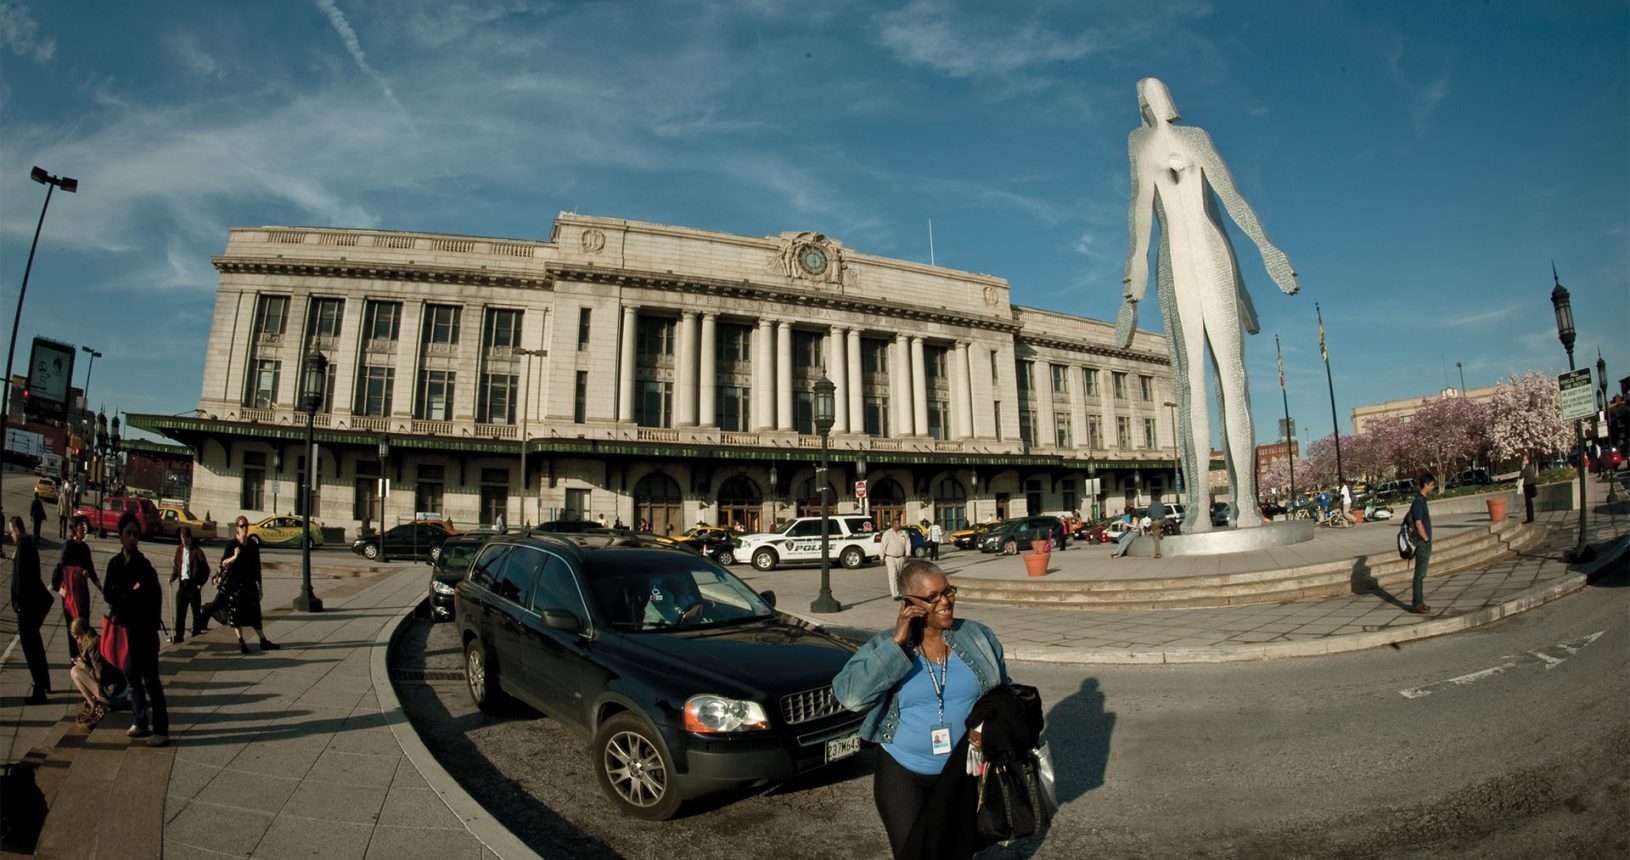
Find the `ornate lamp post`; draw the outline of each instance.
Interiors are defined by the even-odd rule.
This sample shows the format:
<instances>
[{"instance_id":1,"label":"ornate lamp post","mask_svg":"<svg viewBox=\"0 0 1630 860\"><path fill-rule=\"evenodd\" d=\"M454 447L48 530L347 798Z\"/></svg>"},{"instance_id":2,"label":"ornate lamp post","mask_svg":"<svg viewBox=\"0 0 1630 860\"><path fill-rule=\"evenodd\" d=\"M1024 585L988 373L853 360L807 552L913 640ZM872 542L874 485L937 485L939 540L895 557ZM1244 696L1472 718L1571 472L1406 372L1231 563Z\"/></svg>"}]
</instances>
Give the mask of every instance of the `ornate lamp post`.
<instances>
[{"instance_id":1,"label":"ornate lamp post","mask_svg":"<svg viewBox=\"0 0 1630 860\"><path fill-rule=\"evenodd\" d=\"M378 516L379 524L378 530L379 540L379 560L383 563L388 563L388 558L385 538L386 528L385 512L386 506L385 502L389 484L387 473L387 467L390 445L388 434L381 434L378 443L378 452L380 479L378 496L379 504Z\"/></svg>"},{"instance_id":2,"label":"ornate lamp post","mask_svg":"<svg viewBox=\"0 0 1630 860\"><path fill-rule=\"evenodd\" d=\"M274 473L274 498L272 508L274 515L278 508L278 503L283 465L283 461L281 448L280 446L272 451L272 466Z\"/></svg>"},{"instance_id":3,"label":"ornate lamp post","mask_svg":"<svg viewBox=\"0 0 1630 860\"><path fill-rule=\"evenodd\" d=\"M314 420L316 413L322 406L326 389L326 371L328 360L319 352L313 351L306 358L303 370L301 404L307 414L306 441L306 468L301 509L303 514L302 547L302 590L292 603L295 611L310 612L323 612L323 603L312 591L310 564L312 510L312 488L315 478Z\"/></svg>"},{"instance_id":4,"label":"ornate lamp post","mask_svg":"<svg viewBox=\"0 0 1630 860\"><path fill-rule=\"evenodd\" d=\"M834 423L834 404L835 384L823 375L813 386L814 400L814 422L816 431L821 437L821 467L818 487L821 497L821 586L819 594L810 606L811 612L832 613L840 611L841 606L831 593L830 586L829 520L830 510L830 486L827 476L829 464L829 435Z\"/></svg>"},{"instance_id":5,"label":"ornate lamp post","mask_svg":"<svg viewBox=\"0 0 1630 860\"><path fill-rule=\"evenodd\" d=\"M120 419L115 415L110 426L105 413L97 413L95 447L97 455L99 496L97 521L99 537L106 537L105 519L104 512L109 474L116 463L122 440L120 434Z\"/></svg>"},{"instance_id":6,"label":"ornate lamp post","mask_svg":"<svg viewBox=\"0 0 1630 860\"><path fill-rule=\"evenodd\" d=\"M1574 347L1576 336L1569 292L1561 285L1553 264L1553 278L1555 285L1551 295L1560 340L1568 356L1570 371L1575 369ZM1578 442L1579 459L1578 463L1579 483L1579 533L1574 555L1577 560L1585 560L1587 548L1586 531L1587 491L1585 461L1585 444L1582 421L1576 421L1576 434Z\"/></svg>"},{"instance_id":7,"label":"ornate lamp post","mask_svg":"<svg viewBox=\"0 0 1630 860\"><path fill-rule=\"evenodd\" d=\"M778 472L776 466L772 464L769 470L770 495L771 499L770 517L771 521L763 531L771 531L775 525L778 518Z\"/></svg>"},{"instance_id":8,"label":"ornate lamp post","mask_svg":"<svg viewBox=\"0 0 1630 860\"><path fill-rule=\"evenodd\" d=\"M866 480L867 472L867 463L863 453L857 453L855 459L855 477L856 481L861 481ZM861 504L861 514L869 517L869 506L870 488L868 487L867 495L860 500Z\"/></svg>"}]
</instances>

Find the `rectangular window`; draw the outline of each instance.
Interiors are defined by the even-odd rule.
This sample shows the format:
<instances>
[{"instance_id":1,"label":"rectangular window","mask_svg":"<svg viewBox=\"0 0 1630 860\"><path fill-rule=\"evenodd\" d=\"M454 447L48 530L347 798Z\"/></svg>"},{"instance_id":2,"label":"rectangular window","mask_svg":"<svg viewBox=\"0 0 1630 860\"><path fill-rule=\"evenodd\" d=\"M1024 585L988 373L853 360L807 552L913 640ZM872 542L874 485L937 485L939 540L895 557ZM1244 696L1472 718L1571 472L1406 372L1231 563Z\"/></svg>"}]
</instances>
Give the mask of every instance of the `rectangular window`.
<instances>
[{"instance_id":1,"label":"rectangular window","mask_svg":"<svg viewBox=\"0 0 1630 860\"><path fill-rule=\"evenodd\" d=\"M1094 449L1103 449L1102 424L1101 417L1097 415L1087 415L1088 447Z\"/></svg>"},{"instance_id":2,"label":"rectangular window","mask_svg":"<svg viewBox=\"0 0 1630 860\"><path fill-rule=\"evenodd\" d=\"M751 361L752 328L748 326L726 324L719 327L716 349L716 360L720 364L745 363Z\"/></svg>"},{"instance_id":3,"label":"rectangular window","mask_svg":"<svg viewBox=\"0 0 1630 860\"><path fill-rule=\"evenodd\" d=\"M813 394L809 391L795 391L793 401L793 422L796 432L806 435L813 435L815 431L813 416Z\"/></svg>"},{"instance_id":4,"label":"rectangular window","mask_svg":"<svg viewBox=\"0 0 1630 860\"><path fill-rule=\"evenodd\" d=\"M1152 449L1156 447L1156 423L1154 418L1143 418L1144 442L1145 449Z\"/></svg>"},{"instance_id":5,"label":"rectangular window","mask_svg":"<svg viewBox=\"0 0 1630 860\"><path fill-rule=\"evenodd\" d=\"M324 367L323 401L318 411L325 412L332 412L337 378L337 365L331 362Z\"/></svg>"},{"instance_id":6,"label":"rectangular window","mask_svg":"<svg viewBox=\"0 0 1630 860\"><path fill-rule=\"evenodd\" d=\"M1019 425L1021 443L1026 449L1035 445L1036 423L1034 411L1022 405L1019 414Z\"/></svg>"},{"instance_id":7,"label":"rectangular window","mask_svg":"<svg viewBox=\"0 0 1630 860\"><path fill-rule=\"evenodd\" d=\"M281 295L261 295L258 299L254 328L256 335L279 335L284 332L288 314L289 297Z\"/></svg>"},{"instance_id":8,"label":"rectangular window","mask_svg":"<svg viewBox=\"0 0 1630 860\"><path fill-rule=\"evenodd\" d=\"M581 352L589 349L591 329L591 308L580 308L577 350Z\"/></svg>"},{"instance_id":9,"label":"rectangular window","mask_svg":"<svg viewBox=\"0 0 1630 860\"><path fill-rule=\"evenodd\" d=\"M638 355L642 357L669 356L674 355L674 344L676 320L666 318L641 316L637 318L637 333L636 346Z\"/></svg>"},{"instance_id":10,"label":"rectangular window","mask_svg":"<svg viewBox=\"0 0 1630 860\"><path fill-rule=\"evenodd\" d=\"M1001 418L1002 414L1002 405L1001 401L993 401L993 414L995 433L995 438L999 441L1003 441L1003 431Z\"/></svg>"},{"instance_id":11,"label":"rectangular window","mask_svg":"<svg viewBox=\"0 0 1630 860\"><path fill-rule=\"evenodd\" d=\"M1125 416L1118 416L1116 419L1117 433L1117 446L1123 449L1132 447L1131 430L1130 418Z\"/></svg>"},{"instance_id":12,"label":"rectangular window","mask_svg":"<svg viewBox=\"0 0 1630 860\"><path fill-rule=\"evenodd\" d=\"M356 461L355 466L353 509L353 519L383 525L380 520L379 497L380 465L376 460Z\"/></svg>"},{"instance_id":13,"label":"rectangular window","mask_svg":"<svg viewBox=\"0 0 1630 860\"><path fill-rule=\"evenodd\" d=\"M308 341L315 338L338 338L343 317L344 300L335 298L314 298L310 302L306 332Z\"/></svg>"},{"instance_id":14,"label":"rectangular window","mask_svg":"<svg viewBox=\"0 0 1630 860\"><path fill-rule=\"evenodd\" d=\"M566 489L565 494L565 504L561 519L568 520L588 520L590 497L588 489Z\"/></svg>"},{"instance_id":15,"label":"rectangular window","mask_svg":"<svg viewBox=\"0 0 1630 860\"><path fill-rule=\"evenodd\" d=\"M940 381L949 379L949 349L939 346L924 346L926 384L931 387Z\"/></svg>"},{"instance_id":16,"label":"rectangular window","mask_svg":"<svg viewBox=\"0 0 1630 860\"><path fill-rule=\"evenodd\" d=\"M363 340L393 341L398 340L402 307L400 302L368 301L365 306Z\"/></svg>"},{"instance_id":17,"label":"rectangular window","mask_svg":"<svg viewBox=\"0 0 1630 860\"><path fill-rule=\"evenodd\" d=\"M1016 364L1018 388L1021 398L1028 398L1034 388L1034 361L1022 360Z\"/></svg>"},{"instance_id":18,"label":"rectangular window","mask_svg":"<svg viewBox=\"0 0 1630 860\"><path fill-rule=\"evenodd\" d=\"M948 401L943 399L933 399L928 402L928 433L931 438L942 440L948 439L949 412Z\"/></svg>"},{"instance_id":19,"label":"rectangular window","mask_svg":"<svg viewBox=\"0 0 1630 860\"><path fill-rule=\"evenodd\" d=\"M266 456L264 452L244 452L243 457L242 483L240 497L240 509L261 511L264 507L264 495Z\"/></svg>"},{"instance_id":20,"label":"rectangular window","mask_svg":"<svg viewBox=\"0 0 1630 860\"><path fill-rule=\"evenodd\" d=\"M638 426L666 428L672 426L672 383L652 380L646 380L639 383L641 388L636 392L635 421Z\"/></svg>"},{"instance_id":21,"label":"rectangular window","mask_svg":"<svg viewBox=\"0 0 1630 860\"><path fill-rule=\"evenodd\" d=\"M455 372L440 370L424 370L420 372L418 394L415 417L419 419L447 421L452 420L455 377Z\"/></svg>"},{"instance_id":22,"label":"rectangular window","mask_svg":"<svg viewBox=\"0 0 1630 860\"><path fill-rule=\"evenodd\" d=\"M574 398L574 423L583 424L586 420L586 411L588 380L588 371L576 371Z\"/></svg>"},{"instance_id":23,"label":"rectangular window","mask_svg":"<svg viewBox=\"0 0 1630 860\"><path fill-rule=\"evenodd\" d=\"M1062 448L1073 448L1073 438L1070 412L1055 412L1055 445Z\"/></svg>"},{"instance_id":24,"label":"rectangular window","mask_svg":"<svg viewBox=\"0 0 1630 860\"><path fill-rule=\"evenodd\" d=\"M522 311L510 309L490 308L486 310L483 337L483 349L504 348L515 348L520 347Z\"/></svg>"},{"instance_id":25,"label":"rectangular window","mask_svg":"<svg viewBox=\"0 0 1630 860\"><path fill-rule=\"evenodd\" d=\"M416 469L415 512L434 513L443 513L445 487L444 467L439 464L419 464Z\"/></svg>"},{"instance_id":26,"label":"rectangular window","mask_svg":"<svg viewBox=\"0 0 1630 860\"><path fill-rule=\"evenodd\" d=\"M1114 397L1118 400L1124 400L1127 396L1127 392L1126 387L1128 374L1124 372L1112 372L1113 389Z\"/></svg>"},{"instance_id":27,"label":"rectangular window","mask_svg":"<svg viewBox=\"0 0 1630 860\"><path fill-rule=\"evenodd\" d=\"M424 327L424 343L431 344L454 345L458 343L462 308L458 306L442 305L427 305Z\"/></svg>"},{"instance_id":28,"label":"rectangular window","mask_svg":"<svg viewBox=\"0 0 1630 860\"><path fill-rule=\"evenodd\" d=\"M750 412L751 393L749 388L733 386L719 386L716 407L718 422L721 430L733 432L745 432L749 427L751 417Z\"/></svg>"},{"instance_id":29,"label":"rectangular window","mask_svg":"<svg viewBox=\"0 0 1630 860\"><path fill-rule=\"evenodd\" d=\"M1063 503L1062 509L1074 512L1077 508L1077 499L1075 483L1074 479L1067 479L1060 482Z\"/></svg>"},{"instance_id":30,"label":"rectangular window","mask_svg":"<svg viewBox=\"0 0 1630 860\"><path fill-rule=\"evenodd\" d=\"M889 372L889 342L872 339L863 339L861 354L863 374L885 374Z\"/></svg>"},{"instance_id":31,"label":"rectangular window","mask_svg":"<svg viewBox=\"0 0 1630 860\"><path fill-rule=\"evenodd\" d=\"M506 512L509 499L509 487L510 471L504 468L482 468L481 475L479 522L483 524L494 524L498 517Z\"/></svg>"},{"instance_id":32,"label":"rectangular window","mask_svg":"<svg viewBox=\"0 0 1630 860\"><path fill-rule=\"evenodd\" d=\"M812 332L793 330L793 367L797 369L824 368L824 346L826 338L824 334Z\"/></svg>"},{"instance_id":33,"label":"rectangular window","mask_svg":"<svg viewBox=\"0 0 1630 860\"><path fill-rule=\"evenodd\" d=\"M1052 391L1055 395L1062 395L1068 392L1067 380L1068 366L1057 364L1050 364Z\"/></svg>"},{"instance_id":34,"label":"rectangular window","mask_svg":"<svg viewBox=\"0 0 1630 860\"><path fill-rule=\"evenodd\" d=\"M1146 375L1139 375L1140 396L1142 401L1147 402L1151 401L1153 397L1153 378Z\"/></svg>"},{"instance_id":35,"label":"rectangular window","mask_svg":"<svg viewBox=\"0 0 1630 860\"><path fill-rule=\"evenodd\" d=\"M1099 393L1097 381L1099 372L1097 368L1083 368L1083 381L1084 385L1083 390L1087 396L1096 397Z\"/></svg>"},{"instance_id":36,"label":"rectangular window","mask_svg":"<svg viewBox=\"0 0 1630 860\"><path fill-rule=\"evenodd\" d=\"M482 384L478 404L477 421L493 424L515 424L516 393L518 388L518 375L487 373L482 375Z\"/></svg>"},{"instance_id":37,"label":"rectangular window","mask_svg":"<svg viewBox=\"0 0 1630 860\"><path fill-rule=\"evenodd\" d=\"M252 363L247 404L254 408L271 408L276 405L280 376L280 360L260 359Z\"/></svg>"},{"instance_id":38,"label":"rectangular window","mask_svg":"<svg viewBox=\"0 0 1630 860\"><path fill-rule=\"evenodd\" d=\"M889 418L889 405L886 397L875 395L868 395L863 398L863 423L864 431L867 435L875 437L888 437L891 432Z\"/></svg>"},{"instance_id":39,"label":"rectangular window","mask_svg":"<svg viewBox=\"0 0 1630 860\"><path fill-rule=\"evenodd\" d=\"M391 415L394 383L394 367L364 366L359 374L354 411L361 416L384 417Z\"/></svg>"}]
</instances>

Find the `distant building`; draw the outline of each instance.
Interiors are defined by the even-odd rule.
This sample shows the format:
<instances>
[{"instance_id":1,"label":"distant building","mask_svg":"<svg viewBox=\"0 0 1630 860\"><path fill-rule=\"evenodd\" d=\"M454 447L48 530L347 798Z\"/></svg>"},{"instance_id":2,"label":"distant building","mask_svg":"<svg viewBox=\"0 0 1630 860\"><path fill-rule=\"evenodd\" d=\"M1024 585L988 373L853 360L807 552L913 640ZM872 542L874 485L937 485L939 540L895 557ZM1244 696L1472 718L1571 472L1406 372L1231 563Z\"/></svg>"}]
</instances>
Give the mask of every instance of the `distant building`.
<instances>
[{"instance_id":1,"label":"distant building","mask_svg":"<svg viewBox=\"0 0 1630 860\"><path fill-rule=\"evenodd\" d=\"M1419 408L1423 401L1441 397L1464 396L1475 401L1491 402L1497 386L1480 387L1463 391L1450 387L1434 394L1388 401L1382 403L1356 407L1350 413L1355 434L1363 433L1371 422L1385 417L1407 418L1413 415Z\"/></svg>"},{"instance_id":2,"label":"distant building","mask_svg":"<svg viewBox=\"0 0 1630 860\"><path fill-rule=\"evenodd\" d=\"M1285 462L1289 458L1300 459L1299 443L1293 439L1289 444L1288 454L1286 442L1278 442L1258 445L1255 450L1256 470L1260 474L1271 469L1277 464Z\"/></svg>"}]
</instances>

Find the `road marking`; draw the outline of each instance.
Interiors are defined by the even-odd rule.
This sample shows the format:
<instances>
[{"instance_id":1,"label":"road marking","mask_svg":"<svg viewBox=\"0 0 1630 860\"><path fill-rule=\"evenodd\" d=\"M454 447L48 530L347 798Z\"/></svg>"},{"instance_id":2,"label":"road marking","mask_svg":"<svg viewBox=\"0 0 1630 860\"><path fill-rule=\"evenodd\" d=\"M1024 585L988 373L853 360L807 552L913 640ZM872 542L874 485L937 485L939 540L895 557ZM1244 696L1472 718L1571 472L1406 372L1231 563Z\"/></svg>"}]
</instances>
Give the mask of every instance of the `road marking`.
<instances>
[{"instance_id":1,"label":"road marking","mask_svg":"<svg viewBox=\"0 0 1630 860\"><path fill-rule=\"evenodd\" d=\"M1549 670L1559 665L1570 656L1574 655L1603 635L1605 630L1594 633L1539 650L1528 651L1521 654L1501 656L1503 663L1487 669L1413 688L1401 690L1399 694L1408 699L1422 698L1436 692L1458 686L1462 686L1500 674L1523 665L1539 663ZM1564 652L1559 656L1554 652Z\"/></svg>"}]
</instances>

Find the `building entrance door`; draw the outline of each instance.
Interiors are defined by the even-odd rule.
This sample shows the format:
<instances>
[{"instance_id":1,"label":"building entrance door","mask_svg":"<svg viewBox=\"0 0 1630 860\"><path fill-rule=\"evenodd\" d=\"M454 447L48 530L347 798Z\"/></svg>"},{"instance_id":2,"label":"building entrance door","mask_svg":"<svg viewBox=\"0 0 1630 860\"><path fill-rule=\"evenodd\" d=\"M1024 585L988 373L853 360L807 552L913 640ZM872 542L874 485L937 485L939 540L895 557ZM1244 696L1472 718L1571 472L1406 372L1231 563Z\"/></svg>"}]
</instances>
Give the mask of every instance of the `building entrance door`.
<instances>
[{"instance_id":1,"label":"building entrance door","mask_svg":"<svg viewBox=\"0 0 1630 860\"><path fill-rule=\"evenodd\" d=\"M878 529L885 529L897 520L905 524L906 508L906 498L904 490L898 482L891 478L884 478L868 487L871 517Z\"/></svg>"},{"instance_id":2,"label":"building entrance door","mask_svg":"<svg viewBox=\"0 0 1630 860\"><path fill-rule=\"evenodd\" d=\"M746 533L757 533L761 531L762 517L762 494L756 483L744 475L738 475L725 481L719 488L717 499L719 513L717 525L726 528L734 528L738 523Z\"/></svg>"},{"instance_id":3,"label":"building entrance door","mask_svg":"<svg viewBox=\"0 0 1630 860\"><path fill-rule=\"evenodd\" d=\"M669 476L659 473L653 473L641 479L634 487L634 515L637 522L647 522L653 534L665 535L682 533L686 527L682 521L682 495L678 484Z\"/></svg>"}]
</instances>

